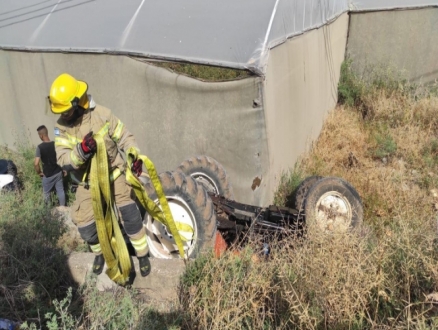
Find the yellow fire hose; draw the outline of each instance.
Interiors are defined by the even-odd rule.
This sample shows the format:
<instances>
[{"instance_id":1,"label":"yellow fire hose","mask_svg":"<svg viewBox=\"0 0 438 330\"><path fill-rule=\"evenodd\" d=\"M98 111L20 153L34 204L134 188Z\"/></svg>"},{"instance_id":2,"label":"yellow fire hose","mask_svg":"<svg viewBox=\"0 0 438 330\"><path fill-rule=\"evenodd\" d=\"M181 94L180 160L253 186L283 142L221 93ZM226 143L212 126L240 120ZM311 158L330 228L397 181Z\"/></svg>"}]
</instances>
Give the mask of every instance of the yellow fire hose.
<instances>
[{"instance_id":1,"label":"yellow fire hose","mask_svg":"<svg viewBox=\"0 0 438 330\"><path fill-rule=\"evenodd\" d=\"M93 210L96 222L98 237L102 252L108 268L106 272L109 278L118 284L125 285L128 281L132 266L126 244L118 223L118 217L115 211L115 206L111 191L110 173L108 167L108 162L105 144L103 138L100 134L94 134L94 138L97 144L97 151L91 162L90 176L91 180L91 191ZM170 210L169 206L153 163L145 155L138 155L136 148L130 148L127 152L126 180L132 186L139 201L150 215L167 227L167 228L173 236L181 257L184 258L183 239L177 230L181 230L193 233L193 228L187 224L175 223ZM143 186L135 175L131 171L132 162L136 159L141 159L146 167L160 203L162 210L149 198ZM104 213L102 195L105 201L106 209Z\"/></svg>"}]
</instances>

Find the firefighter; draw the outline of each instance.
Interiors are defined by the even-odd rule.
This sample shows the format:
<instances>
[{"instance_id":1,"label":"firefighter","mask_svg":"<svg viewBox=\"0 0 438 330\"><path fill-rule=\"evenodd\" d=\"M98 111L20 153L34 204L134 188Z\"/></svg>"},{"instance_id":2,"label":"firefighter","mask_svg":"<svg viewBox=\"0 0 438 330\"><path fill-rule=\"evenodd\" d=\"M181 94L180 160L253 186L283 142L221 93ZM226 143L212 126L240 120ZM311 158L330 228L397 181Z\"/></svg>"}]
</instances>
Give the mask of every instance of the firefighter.
<instances>
[{"instance_id":1,"label":"firefighter","mask_svg":"<svg viewBox=\"0 0 438 330\"><path fill-rule=\"evenodd\" d=\"M86 82L78 80L69 74L63 73L55 79L50 89L49 100L52 112L60 115L54 131L57 162L63 169L68 171L73 179L78 185L76 192L76 199L71 208L72 219L77 226L81 236L88 244L95 255L93 266L93 272L98 275L102 272L105 262L98 238L96 224L93 212L91 192L89 188L89 163L97 149L97 144L92 134L98 133L103 136L108 158L110 177L115 203L119 211L124 229L136 252L140 267L141 276L146 276L150 273L151 267L148 257L148 247L146 239L146 233L139 210L135 202L135 195L131 186L127 183L124 171L125 162L120 150L127 151L130 147L134 147L138 155L139 151L134 137L117 117L107 108L95 103L91 95L87 94L88 86ZM141 176L143 163L141 159L134 159L132 170L137 176Z\"/></svg>"}]
</instances>

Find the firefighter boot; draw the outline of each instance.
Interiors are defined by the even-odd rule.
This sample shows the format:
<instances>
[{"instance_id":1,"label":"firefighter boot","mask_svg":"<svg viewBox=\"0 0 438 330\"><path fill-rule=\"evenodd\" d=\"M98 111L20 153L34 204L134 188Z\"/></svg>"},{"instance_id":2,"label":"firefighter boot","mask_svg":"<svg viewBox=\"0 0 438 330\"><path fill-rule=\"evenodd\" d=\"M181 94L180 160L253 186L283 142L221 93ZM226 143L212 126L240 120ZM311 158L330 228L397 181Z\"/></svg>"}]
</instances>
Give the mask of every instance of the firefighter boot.
<instances>
[{"instance_id":1,"label":"firefighter boot","mask_svg":"<svg viewBox=\"0 0 438 330\"><path fill-rule=\"evenodd\" d=\"M93 273L97 275L101 274L105 264L105 262L103 254L98 254L100 255L96 255L94 260L93 267Z\"/></svg>"},{"instance_id":2,"label":"firefighter boot","mask_svg":"<svg viewBox=\"0 0 438 330\"><path fill-rule=\"evenodd\" d=\"M150 273L151 269L151 265L149 259L147 255L146 255L142 257L138 257L139 263L140 272L142 277L145 277Z\"/></svg>"}]
</instances>

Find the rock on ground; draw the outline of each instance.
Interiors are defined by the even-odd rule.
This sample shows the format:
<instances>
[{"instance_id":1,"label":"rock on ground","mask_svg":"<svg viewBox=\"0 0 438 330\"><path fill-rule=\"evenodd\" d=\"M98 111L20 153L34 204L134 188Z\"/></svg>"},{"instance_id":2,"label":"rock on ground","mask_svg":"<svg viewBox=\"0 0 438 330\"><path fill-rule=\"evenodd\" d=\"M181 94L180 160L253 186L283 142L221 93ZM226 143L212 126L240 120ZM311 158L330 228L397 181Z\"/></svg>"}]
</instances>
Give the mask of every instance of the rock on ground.
<instances>
[{"instance_id":1,"label":"rock on ground","mask_svg":"<svg viewBox=\"0 0 438 330\"><path fill-rule=\"evenodd\" d=\"M134 266L136 271L136 275L132 287L139 289L146 301L150 302L152 306L159 310L169 310L177 303L177 288L180 277L185 269L184 261L180 259L162 259L150 258L151 264L151 273L146 277L141 277L139 270L138 262L137 258L133 257ZM68 264L73 279L80 285L84 284L87 274L92 273L92 266L94 259L94 254L86 252L73 252L68 259ZM106 276L106 264L103 272L98 277L97 285L99 290L103 291L114 288L117 285Z\"/></svg>"},{"instance_id":2,"label":"rock on ground","mask_svg":"<svg viewBox=\"0 0 438 330\"><path fill-rule=\"evenodd\" d=\"M85 243L80 236L80 235L76 226L72 221L70 211L70 207L59 206L52 209L52 216L65 225L67 229L66 233L62 236L58 242L58 246L65 248L69 251L74 251L78 246L86 244Z\"/></svg>"}]
</instances>

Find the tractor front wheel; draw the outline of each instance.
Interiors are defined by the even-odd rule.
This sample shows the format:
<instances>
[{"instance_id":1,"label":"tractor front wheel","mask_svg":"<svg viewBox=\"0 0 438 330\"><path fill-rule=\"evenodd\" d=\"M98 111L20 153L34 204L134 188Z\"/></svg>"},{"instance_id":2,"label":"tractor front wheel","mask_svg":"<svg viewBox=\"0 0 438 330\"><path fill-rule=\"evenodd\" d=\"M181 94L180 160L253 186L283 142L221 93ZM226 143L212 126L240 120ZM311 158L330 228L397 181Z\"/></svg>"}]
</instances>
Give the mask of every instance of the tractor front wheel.
<instances>
[{"instance_id":1,"label":"tractor front wheel","mask_svg":"<svg viewBox=\"0 0 438 330\"><path fill-rule=\"evenodd\" d=\"M304 207L306 226L313 226L319 230L326 233L333 232L346 232L362 223L363 219L363 206L359 195L355 189L347 182L341 178L331 177L326 177L316 181L312 186L308 192L304 202Z\"/></svg>"}]
</instances>

